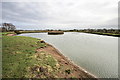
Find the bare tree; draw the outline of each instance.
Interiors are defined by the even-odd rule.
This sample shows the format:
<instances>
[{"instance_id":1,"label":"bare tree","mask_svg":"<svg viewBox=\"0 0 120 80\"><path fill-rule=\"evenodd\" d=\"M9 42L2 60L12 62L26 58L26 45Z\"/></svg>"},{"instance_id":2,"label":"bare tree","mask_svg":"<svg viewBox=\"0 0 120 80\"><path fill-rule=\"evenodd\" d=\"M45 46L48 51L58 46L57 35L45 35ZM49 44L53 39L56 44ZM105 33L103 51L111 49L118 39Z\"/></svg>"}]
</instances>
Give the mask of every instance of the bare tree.
<instances>
[{"instance_id":1,"label":"bare tree","mask_svg":"<svg viewBox=\"0 0 120 80\"><path fill-rule=\"evenodd\" d=\"M17 28L11 23L2 23L2 28L5 29L7 30L5 31L13 31Z\"/></svg>"}]
</instances>

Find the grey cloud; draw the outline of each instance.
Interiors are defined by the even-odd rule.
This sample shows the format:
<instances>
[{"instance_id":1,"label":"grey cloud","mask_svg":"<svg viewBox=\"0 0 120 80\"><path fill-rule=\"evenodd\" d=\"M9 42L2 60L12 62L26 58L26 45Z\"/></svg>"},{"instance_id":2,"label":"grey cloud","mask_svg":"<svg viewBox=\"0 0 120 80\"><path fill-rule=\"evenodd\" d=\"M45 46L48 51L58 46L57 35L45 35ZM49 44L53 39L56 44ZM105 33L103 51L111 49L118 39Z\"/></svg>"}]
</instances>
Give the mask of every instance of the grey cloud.
<instances>
[{"instance_id":1,"label":"grey cloud","mask_svg":"<svg viewBox=\"0 0 120 80\"><path fill-rule=\"evenodd\" d=\"M66 26L65 24L69 24L73 26L73 25L77 25L77 24L86 26L89 25L96 25L94 24L102 25L106 23L106 25L109 25L109 23L114 22L113 24L116 24L116 20L110 21L113 19L117 17L117 0L113 0L99 1L94 0L90 1L86 0L67 0L63 1L59 0L51 0L47 2L45 2L41 0L43 2L2 2L2 20L5 22L13 22L21 24L41 24L45 25L54 24L62 24Z\"/></svg>"},{"instance_id":2,"label":"grey cloud","mask_svg":"<svg viewBox=\"0 0 120 80\"><path fill-rule=\"evenodd\" d=\"M2 14L3 20L7 20L5 19L10 20L12 20L24 22L31 22L35 23L36 22L41 22L39 21L43 20L47 18L45 14L44 16L45 13L42 13L45 11L41 12L42 10L42 8L40 8L38 9L36 5L38 3L26 3L28 4L24 3L20 3L12 2L14 3L8 2L4 2L2 5L2 12L3 16Z\"/></svg>"}]
</instances>

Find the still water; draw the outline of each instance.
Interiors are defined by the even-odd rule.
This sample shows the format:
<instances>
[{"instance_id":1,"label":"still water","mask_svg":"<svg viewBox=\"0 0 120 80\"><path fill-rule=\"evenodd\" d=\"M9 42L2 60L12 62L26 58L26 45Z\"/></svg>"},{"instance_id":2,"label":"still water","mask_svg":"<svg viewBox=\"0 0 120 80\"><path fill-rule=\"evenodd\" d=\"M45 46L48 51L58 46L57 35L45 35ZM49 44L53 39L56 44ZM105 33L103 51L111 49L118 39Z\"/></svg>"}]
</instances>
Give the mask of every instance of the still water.
<instances>
[{"instance_id":1,"label":"still water","mask_svg":"<svg viewBox=\"0 0 120 80\"><path fill-rule=\"evenodd\" d=\"M118 78L118 39L117 37L107 36L91 34L83 33L72 32L68 32L62 35L47 35L47 33L32 33L20 34L20 36L28 36L32 37L39 38L46 41L46 42L51 44L55 47L63 54L67 57L68 57L75 63L85 69L89 72L100 78Z\"/></svg>"}]
</instances>

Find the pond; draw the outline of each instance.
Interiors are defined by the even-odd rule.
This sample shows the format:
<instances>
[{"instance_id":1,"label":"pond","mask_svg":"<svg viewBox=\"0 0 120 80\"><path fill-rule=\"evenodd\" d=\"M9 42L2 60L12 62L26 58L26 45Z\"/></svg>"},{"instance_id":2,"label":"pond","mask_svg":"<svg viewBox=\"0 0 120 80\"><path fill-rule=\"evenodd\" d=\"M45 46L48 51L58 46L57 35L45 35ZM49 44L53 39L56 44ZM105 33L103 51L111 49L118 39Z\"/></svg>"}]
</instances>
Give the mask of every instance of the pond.
<instances>
[{"instance_id":1,"label":"pond","mask_svg":"<svg viewBox=\"0 0 120 80\"><path fill-rule=\"evenodd\" d=\"M84 33L72 32L66 32L65 34L61 35L49 35L46 33L32 33L20 34L20 36L27 36L32 37L39 38L46 41L46 42L51 44L55 47L63 54L71 60L76 64L85 69L89 72L100 78L118 78L118 39L117 37L107 36L91 34Z\"/></svg>"}]
</instances>

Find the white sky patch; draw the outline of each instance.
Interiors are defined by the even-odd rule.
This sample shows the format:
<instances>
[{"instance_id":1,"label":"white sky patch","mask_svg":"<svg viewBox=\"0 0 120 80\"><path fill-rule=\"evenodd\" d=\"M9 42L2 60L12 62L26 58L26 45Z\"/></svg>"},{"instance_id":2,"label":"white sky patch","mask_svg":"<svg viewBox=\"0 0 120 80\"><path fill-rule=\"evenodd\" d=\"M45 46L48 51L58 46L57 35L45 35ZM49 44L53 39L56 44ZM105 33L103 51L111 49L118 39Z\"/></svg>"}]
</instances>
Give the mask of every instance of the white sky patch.
<instances>
[{"instance_id":1,"label":"white sky patch","mask_svg":"<svg viewBox=\"0 0 120 80\"><path fill-rule=\"evenodd\" d=\"M25 26L30 25L48 25L46 26L52 25L59 25L58 29L59 28L62 26L66 27L65 26L67 25L71 27L76 28L75 26L82 27L83 29L85 25L86 27L84 28L92 28L92 26L96 26L96 28L100 25L117 25L118 9L118 0L63 0L65 1L57 0L49 0L43 1L45 0L40 0L39 2L35 2L35 0L34 1L30 0L29 1L27 0L19 2L14 2L16 0L10 0L13 2L7 2L9 1L5 0L6 1L2 2L2 18L3 22L10 22L14 24ZM56 26L52 27L54 28Z\"/></svg>"}]
</instances>

